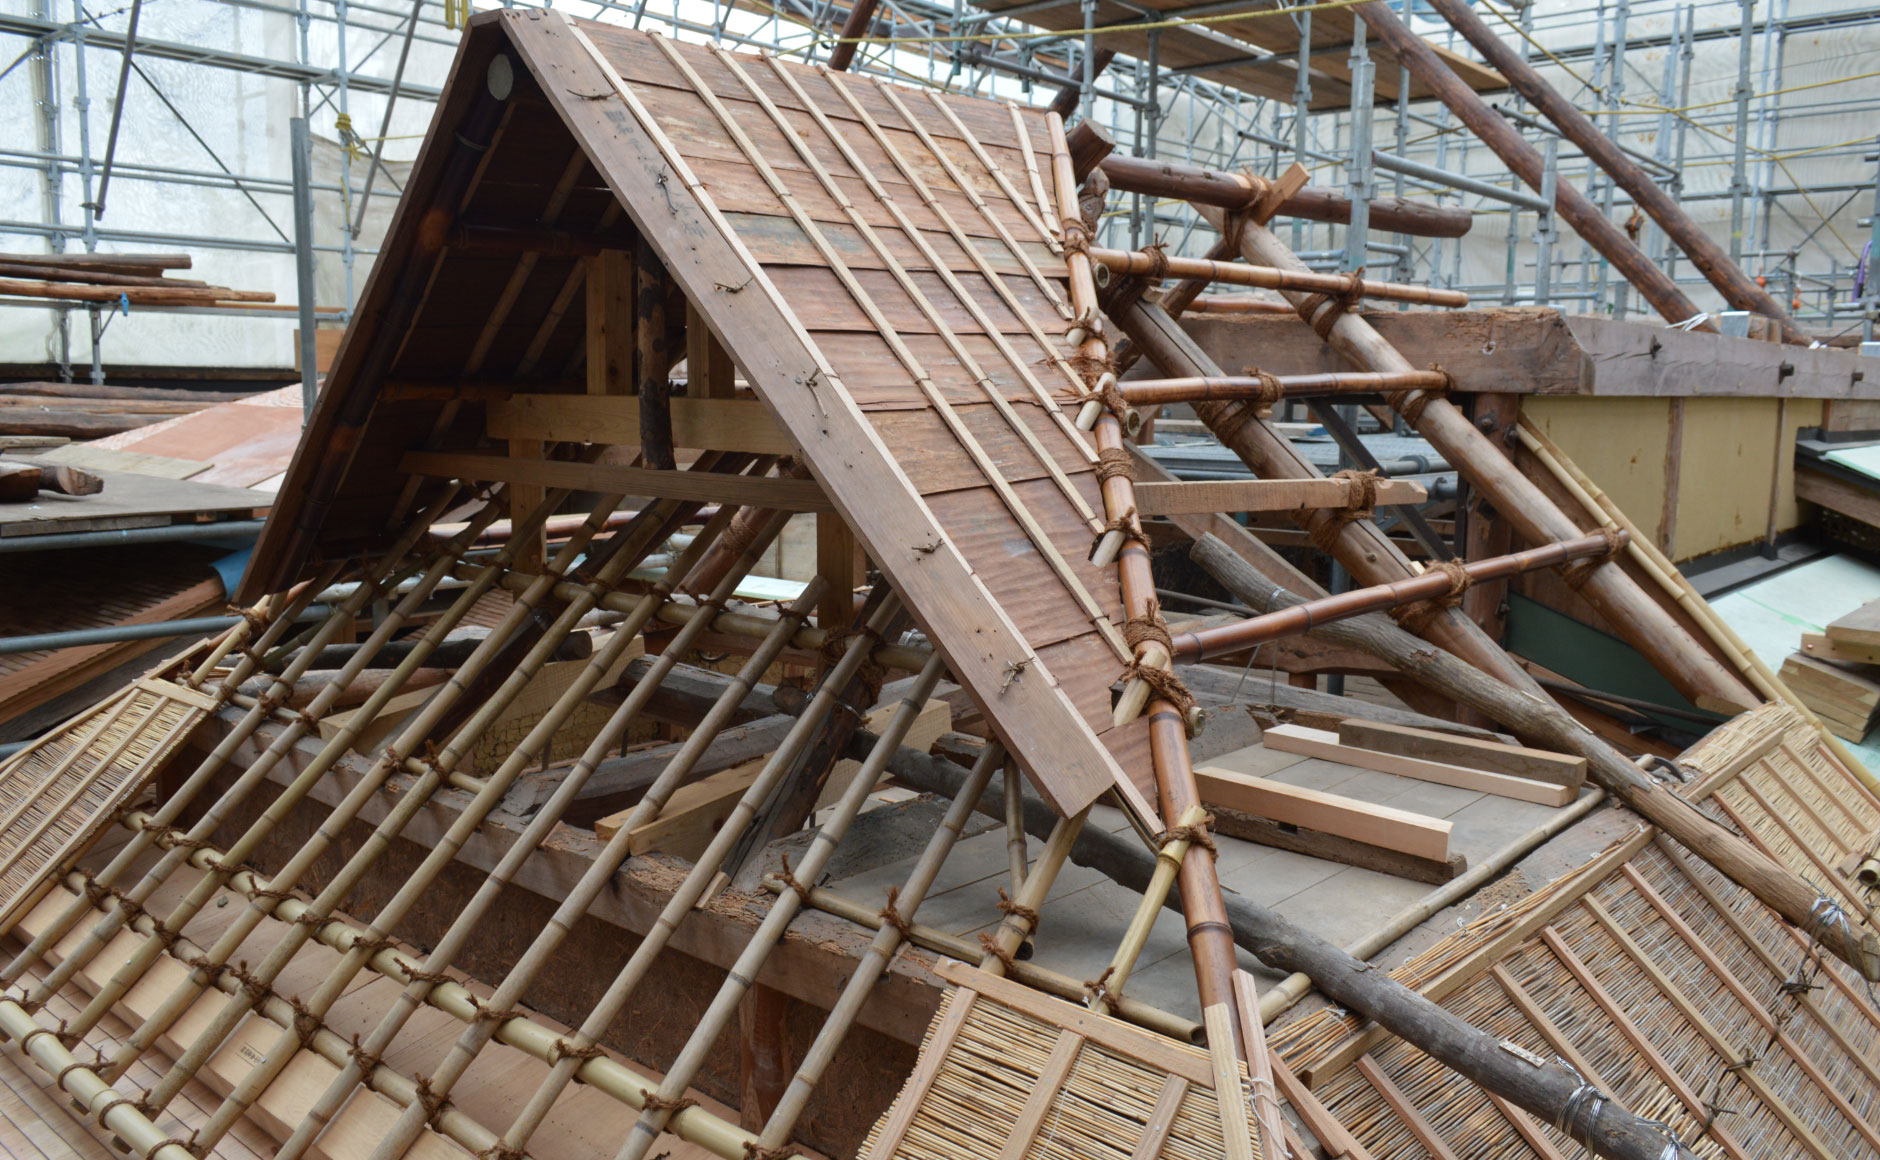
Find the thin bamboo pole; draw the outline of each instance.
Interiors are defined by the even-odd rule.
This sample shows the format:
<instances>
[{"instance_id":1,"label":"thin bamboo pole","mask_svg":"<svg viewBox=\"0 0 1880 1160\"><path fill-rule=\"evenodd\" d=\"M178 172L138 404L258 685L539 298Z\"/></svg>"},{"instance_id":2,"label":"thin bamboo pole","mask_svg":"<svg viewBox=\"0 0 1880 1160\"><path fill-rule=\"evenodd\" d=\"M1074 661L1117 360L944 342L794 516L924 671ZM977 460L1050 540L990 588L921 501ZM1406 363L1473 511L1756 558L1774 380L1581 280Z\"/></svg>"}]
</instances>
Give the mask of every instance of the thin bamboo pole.
<instances>
[{"instance_id":1,"label":"thin bamboo pole","mask_svg":"<svg viewBox=\"0 0 1880 1160\"><path fill-rule=\"evenodd\" d=\"M834 666L829 669L801 716L732 811L574 1036L570 1048L584 1052L606 1034L676 929L704 895L733 848L829 716L841 694L894 616L900 613L900 600L891 593L880 605ZM504 1146L523 1149L578 1068L577 1055L558 1060L504 1134ZM630 832L624 826L615 839Z\"/></svg>"},{"instance_id":2,"label":"thin bamboo pole","mask_svg":"<svg viewBox=\"0 0 1880 1160\"><path fill-rule=\"evenodd\" d=\"M1309 272L1257 265L1101 248L1091 248L1091 259L1114 276L1151 276L1156 275L1270 289L1322 294L1348 298L1356 296L1392 301L1447 307L1465 307L1470 301L1466 293L1415 285L1365 279L1358 275Z\"/></svg>"},{"instance_id":3,"label":"thin bamboo pole","mask_svg":"<svg viewBox=\"0 0 1880 1160\"><path fill-rule=\"evenodd\" d=\"M1121 993L1176 880L1180 868L1192 843L1187 833L1181 833L1161 846L1152 878L1141 898L1116 952L1101 979L1100 985L1088 994L1085 1005L1095 1011ZM1190 831L1205 824L1208 814L1201 805L1193 805L1182 814L1176 825L1176 831Z\"/></svg>"},{"instance_id":4,"label":"thin bamboo pole","mask_svg":"<svg viewBox=\"0 0 1880 1160\"><path fill-rule=\"evenodd\" d=\"M1005 761L1002 748L995 743L986 746L901 889L890 897L881 915L894 914L896 923L882 922L874 939L850 975L847 983L759 1135L759 1148L778 1149L787 1145L794 1127L869 996L901 946L903 926L911 923L991 778L991 773ZM1011 776L1012 766L1006 764L1006 776Z\"/></svg>"},{"instance_id":5,"label":"thin bamboo pole","mask_svg":"<svg viewBox=\"0 0 1880 1160\"><path fill-rule=\"evenodd\" d=\"M156 812L157 825L172 826L269 715L259 704L249 711ZM98 953L121 926L129 911L114 898L111 909L28 995L29 1009L43 1002ZM0 981L10 984L64 938L90 910L73 905L36 937L0 973ZM278 637L319 589L310 585L288 601L283 616L262 633L255 648L249 649L222 688L231 690L258 667L259 650ZM219 826L229 807L261 779L251 765L191 827L191 837L203 840ZM134 837L95 878L99 885L110 889L143 858L155 836L155 832ZM136 883L126 897L132 905L142 905L175 867L177 860L167 854ZM282 699L318 651L305 651L303 663L289 666L268 690ZM420 516L394 546L408 551L442 507L435 506ZM349 598L315 636L329 638L352 609ZM382 562L377 577L388 575L399 561L389 556ZM370 585L362 584L355 594L361 609L370 597ZM338 573L336 568L322 572L322 586ZM273 745L261 760L280 756ZM384 629L385 640L397 627Z\"/></svg>"},{"instance_id":6,"label":"thin bamboo pole","mask_svg":"<svg viewBox=\"0 0 1880 1160\"><path fill-rule=\"evenodd\" d=\"M1010 883L1010 888L1014 894L1022 889L1026 876L1029 857L1028 843L1023 823L1023 795L1019 769L1015 760L1007 758L1002 771L1002 791ZM988 749L999 748L996 744L988 744Z\"/></svg>"},{"instance_id":7,"label":"thin bamboo pole","mask_svg":"<svg viewBox=\"0 0 1880 1160\"><path fill-rule=\"evenodd\" d=\"M1037 162L1030 133L1019 105L1015 101L1007 100L1006 104L1012 117L1017 145L1024 163L1033 200L1046 227L1052 237L1058 237L1061 233L1050 212L1051 200L1046 191Z\"/></svg>"},{"instance_id":8,"label":"thin bamboo pole","mask_svg":"<svg viewBox=\"0 0 1880 1160\"><path fill-rule=\"evenodd\" d=\"M614 550L588 586L588 596L568 604L501 684L428 763L429 767L312 901L312 914L323 918L338 908L492 722L531 681L569 632L592 607L592 598L635 565L656 543L665 512L621 533L624 550ZM404 886L373 918L373 935L384 935L395 927L499 800L509 784L492 778ZM252 989L246 988L226 1001L146 1097L151 1106L163 1107L223 1043L253 1006ZM384 782L384 777L364 779L269 884L274 895L292 888ZM120 1057L152 1042L163 1017L180 1018L206 973L199 968L126 1043ZM311 937L307 923L293 924L250 975L264 986L271 984ZM274 898L259 898L220 936L209 957L219 965L237 952L249 931L271 910ZM430 699L394 745L417 747L447 710L437 703L447 699L441 691ZM541 725L565 719L599 677L585 671L569 690L581 689L580 698L561 697L530 737L539 747ZM550 570L566 572L586 546L586 536L577 536L558 556ZM583 531L592 536L624 496L606 495ZM489 658L499 655L510 632L498 632L487 640ZM516 611L528 615L546 592L546 581L533 600L520 599ZM439 690L471 683L460 671ZM695 555L673 566L690 568ZM516 541L519 548L534 540L530 535ZM380 758L386 774L396 767ZM349 955L334 972L347 968ZM693 546L703 551L703 535Z\"/></svg>"},{"instance_id":9,"label":"thin bamboo pole","mask_svg":"<svg viewBox=\"0 0 1880 1160\"><path fill-rule=\"evenodd\" d=\"M1035 934L1037 925L1035 917L1055 881L1088 817L1088 808L1076 815L1058 819L1039 857L1027 875L1024 887L1004 908L1004 917L980 956L979 969L1001 976L1007 974L1007 964L1027 939Z\"/></svg>"},{"instance_id":10,"label":"thin bamboo pole","mask_svg":"<svg viewBox=\"0 0 1880 1160\"><path fill-rule=\"evenodd\" d=\"M393 929L458 852L462 844L528 764L617 661L652 616L655 606L668 598L716 537L707 530L642 600L640 608L619 625L607 645L595 653L582 674L515 748L422 864L372 921L374 929ZM598 760L574 768L434 944L423 965L422 974L436 976L456 958L525 861L556 826ZM685 655L710 621L702 616L683 628L655 661L652 673L635 688L589 745L589 752L603 754L618 742L667 672ZM282 1035L198 1133L198 1142L219 1139L288 1064L301 1045L292 1033ZM369 1057L385 1050L421 1003L426 985L420 980L400 994L363 1044ZM349 954L303 1001L308 1011L320 1018L344 993L366 957ZM707 599L710 606L723 605L768 544L762 540L749 543ZM715 522L729 522L733 514L728 508ZM344 1072L329 1087L329 1095L339 1088ZM433 1086L444 1077L432 1075Z\"/></svg>"},{"instance_id":11,"label":"thin bamboo pole","mask_svg":"<svg viewBox=\"0 0 1880 1160\"><path fill-rule=\"evenodd\" d=\"M1182 1042L1197 1043L1202 1039L1201 1025L1125 995L1115 996L1114 1016ZM1088 998L1089 991L1082 981L1019 959L1009 977L1043 992L1078 1003ZM828 888L812 888L809 902L815 908L875 931L884 926L880 913ZM928 926L911 923L911 943L966 963L975 960L984 952L969 941ZM774 876L767 876L763 883L766 889L775 892L790 888Z\"/></svg>"},{"instance_id":12,"label":"thin bamboo pole","mask_svg":"<svg viewBox=\"0 0 1880 1160\"><path fill-rule=\"evenodd\" d=\"M931 406L975 464L980 473L1088 619L1121 656L1127 654L1119 632L1050 539L920 361L838 251L825 230L802 205L724 103L699 76L688 60L663 37L653 40L713 115L816 249L822 262L831 270ZM848 206L849 216L877 251L886 252L860 214Z\"/></svg>"},{"instance_id":13,"label":"thin bamboo pole","mask_svg":"<svg viewBox=\"0 0 1880 1160\"><path fill-rule=\"evenodd\" d=\"M1440 370L1378 373L1354 372L1259 377L1245 376L1200 377L1131 380L1117 384L1124 399L1133 406L1165 405L1179 403L1245 401L1268 403L1283 399L1415 389L1445 390L1450 378Z\"/></svg>"},{"instance_id":14,"label":"thin bamboo pole","mask_svg":"<svg viewBox=\"0 0 1880 1160\"><path fill-rule=\"evenodd\" d=\"M1716 612L1674 564L1648 537L1641 537L1631 521L1592 480L1559 450L1526 416L1522 416L1516 434L1539 462L1568 490L1594 520L1605 526L1623 528L1632 534L1627 554L1654 582L1699 624L1706 636L1758 693L1770 700L1781 700L1793 707L1816 728L1827 748L1869 791L1880 795L1880 779L1846 747Z\"/></svg>"},{"instance_id":15,"label":"thin bamboo pole","mask_svg":"<svg viewBox=\"0 0 1880 1160\"><path fill-rule=\"evenodd\" d=\"M692 1084L724 1028L734 1020L744 995L754 986L771 951L777 946L804 903L801 892L792 891L778 895L669 1069L658 1093L663 1102L677 1101ZM877 741L793 871L804 883L814 883L872 792L886 766L917 719L945 671L944 661L936 656L916 679ZM650 1100L616 1154L616 1160L642 1160L670 1119L670 1108ZM939 870L936 858L931 871Z\"/></svg>"},{"instance_id":16,"label":"thin bamboo pole","mask_svg":"<svg viewBox=\"0 0 1880 1160\"><path fill-rule=\"evenodd\" d=\"M1252 1091L1253 1115L1261 1143L1260 1154L1263 1160L1284 1160L1288 1151L1285 1138L1285 1122L1280 1106L1260 1011L1259 997L1253 977L1244 970L1236 970L1233 977L1234 994L1241 1022L1240 1029L1243 1041L1247 1046L1249 1080Z\"/></svg>"}]
</instances>

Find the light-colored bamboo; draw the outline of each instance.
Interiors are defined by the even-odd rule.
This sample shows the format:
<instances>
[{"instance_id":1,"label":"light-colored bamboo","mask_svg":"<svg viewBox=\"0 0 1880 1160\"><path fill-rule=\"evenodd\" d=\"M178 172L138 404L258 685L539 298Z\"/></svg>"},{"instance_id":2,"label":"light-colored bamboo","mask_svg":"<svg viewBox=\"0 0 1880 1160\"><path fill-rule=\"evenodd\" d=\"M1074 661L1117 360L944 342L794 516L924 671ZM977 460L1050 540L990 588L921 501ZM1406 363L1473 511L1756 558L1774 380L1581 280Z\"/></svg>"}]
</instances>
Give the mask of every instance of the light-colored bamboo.
<instances>
[{"instance_id":1,"label":"light-colored bamboo","mask_svg":"<svg viewBox=\"0 0 1880 1160\"><path fill-rule=\"evenodd\" d=\"M1002 773L1002 790L1010 888L1014 895L1023 888L1029 858L1028 844L1023 815L1023 793L1019 768L1016 761L1007 758ZM996 744L987 747L995 748Z\"/></svg>"},{"instance_id":2,"label":"light-colored bamboo","mask_svg":"<svg viewBox=\"0 0 1880 1160\"><path fill-rule=\"evenodd\" d=\"M1345 297L1358 294L1368 298L1445 307L1466 307L1470 299L1466 293L1423 286L1364 279L1351 274L1322 273L1170 255L1158 256L1139 251L1128 251L1092 247L1091 259L1112 274L1134 276L1153 275L1159 271L1164 276L1262 288Z\"/></svg>"},{"instance_id":3,"label":"light-colored bamboo","mask_svg":"<svg viewBox=\"0 0 1880 1160\"><path fill-rule=\"evenodd\" d=\"M1245 1046L1255 1125L1261 1142L1260 1154L1264 1160L1279 1160L1286 1156L1285 1121L1281 1110L1260 1010L1259 998L1254 980L1245 970L1235 970L1233 978L1235 1004L1240 1020L1241 1037Z\"/></svg>"},{"instance_id":4,"label":"light-colored bamboo","mask_svg":"<svg viewBox=\"0 0 1880 1160\"><path fill-rule=\"evenodd\" d=\"M1121 993L1175 882L1181 866L1192 843L1186 835L1167 841L1157 852L1156 867L1107 970L1103 988L1088 995L1085 1005L1093 1010L1101 1009L1108 998ZM1202 825L1208 817L1206 809L1198 804L1188 808L1177 821L1176 828L1183 829Z\"/></svg>"}]
</instances>

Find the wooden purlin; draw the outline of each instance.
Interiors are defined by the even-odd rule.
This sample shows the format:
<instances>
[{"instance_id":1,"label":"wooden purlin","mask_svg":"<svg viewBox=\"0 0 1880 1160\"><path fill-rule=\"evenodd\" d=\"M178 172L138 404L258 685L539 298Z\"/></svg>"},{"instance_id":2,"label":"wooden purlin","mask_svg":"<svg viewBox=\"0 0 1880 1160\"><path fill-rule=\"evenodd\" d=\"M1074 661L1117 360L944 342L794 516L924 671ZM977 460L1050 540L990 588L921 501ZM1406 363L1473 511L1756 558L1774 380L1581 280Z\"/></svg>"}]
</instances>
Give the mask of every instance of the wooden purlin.
<instances>
[{"instance_id":1,"label":"wooden purlin","mask_svg":"<svg viewBox=\"0 0 1880 1160\"><path fill-rule=\"evenodd\" d=\"M1145 817L1153 818L1145 727L1110 725L1107 688L1121 673L1121 603L1114 571L1087 563L1100 502L1088 448L1054 401L1078 380L1068 367L1062 283L1041 271L1060 265L1029 186L1030 165L1009 107L957 97L926 108L874 82L774 61L767 64L623 30L515 14L500 19L563 117L757 393L805 455L820 484L1027 772L1058 809L1072 814L1113 786ZM601 91L618 100L579 99Z\"/></svg>"},{"instance_id":2,"label":"wooden purlin","mask_svg":"<svg viewBox=\"0 0 1880 1160\"><path fill-rule=\"evenodd\" d=\"M1395 978L1524 1051L1567 1060L1608 1099L1666 1122L1700 1156L1880 1156L1880 1071L1873 1054L1880 1043L1880 1012L1854 974L1721 875L1662 838L1643 832L1620 842L1588 867L1454 934L1392 971ZM1427 1055L1339 1013L1324 1010L1292 1022L1273 1042L1345 1124L1379 1155L1412 1141L1440 1155L1510 1155L1509 1121L1519 1116L1454 1078ZM1815 743L1813 729L1784 706L1766 706L1733 722L1690 754L1695 794L1831 795L1848 807L1837 835L1800 829L1792 860L1833 854L1848 835L1880 826L1880 807L1851 773L1826 760L1806 774L1797 767L1796 742ZM1535 1155L1576 1155L1579 1134L1516 1119L1512 1125Z\"/></svg>"}]
</instances>

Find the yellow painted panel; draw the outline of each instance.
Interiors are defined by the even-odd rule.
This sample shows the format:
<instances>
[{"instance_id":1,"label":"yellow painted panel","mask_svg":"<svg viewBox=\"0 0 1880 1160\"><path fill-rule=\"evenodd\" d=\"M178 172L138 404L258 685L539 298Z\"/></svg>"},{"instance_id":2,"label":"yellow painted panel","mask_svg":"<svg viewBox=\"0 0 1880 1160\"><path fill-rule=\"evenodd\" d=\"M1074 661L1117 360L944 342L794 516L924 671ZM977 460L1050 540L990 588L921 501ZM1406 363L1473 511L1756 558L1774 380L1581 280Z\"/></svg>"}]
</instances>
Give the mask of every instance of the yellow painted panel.
<instances>
[{"instance_id":1,"label":"yellow painted panel","mask_svg":"<svg viewBox=\"0 0 1880 1160\"><path fill-rule=\"evenodd\" d=\"M1766 535L1773 473L1776 484L1776 530L1791 529L1800 521L1793 486L1793 458L1796 428L1821 424L1820 400L1789 400L1779 437L1776 428L1779 400L1763 398L1690 398L1685 401L1682 466L1672 558L1682 560L1759 540Z\"/></svg>"},{"instance_id":2,"label":"yellow painted panel","mask_svg":"<svg viewBox=\"0 0 1880 1160\"><path fill-rule=\"evenodd\" d=\"M1615 398L1556 396L1531 396L1523 399L1522 412L1598 485L1644 534L1657 538L1662 523L1666 450L1669 428L1669 400L1664 398Z\"/></svg>"}]
</instances>

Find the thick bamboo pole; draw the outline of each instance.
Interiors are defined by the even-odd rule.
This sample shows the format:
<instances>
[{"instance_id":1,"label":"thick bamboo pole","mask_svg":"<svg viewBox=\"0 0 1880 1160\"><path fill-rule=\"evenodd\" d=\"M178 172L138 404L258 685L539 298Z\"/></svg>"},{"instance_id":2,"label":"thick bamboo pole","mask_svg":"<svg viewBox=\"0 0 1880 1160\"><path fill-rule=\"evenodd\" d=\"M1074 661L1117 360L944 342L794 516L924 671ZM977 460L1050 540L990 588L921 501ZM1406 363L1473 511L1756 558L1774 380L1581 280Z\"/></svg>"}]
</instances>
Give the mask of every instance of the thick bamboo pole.
<instances>
[{"instance_id":1,"label":"thick bamboo pole","mask_svg":"<svg viewBox=\"0 0 1880 1160\"><path fill-rule=\"evenodd\" d=\"M1443 391L1449 387L1449 376L1437 370L1387 373L1354 372L1276 376L1233 376L1127 380L1118 384L1119 393L1133 406L1142 406L1201 402L1249 402L1265 406L1282 399L1409 390Z\"/></svg>"},{"instance_id":2,"label":"thick bamboo pole","mask_svg":"<svg viewBox=\"0 0 1880 1160\"><path fill-rule=\"evenodd\" d=\"M1252 409L1242 404L1196 403L1195 412L1217 437L1261 478L1317 478L1321 473ZM1416 575L1402 551L1369 519L1346 519L1330 511L1316 510L1306 516L1305 530L1319 538L1356 581L1366 584L1385 583ZM1219 377L1220 370L1161 308L1139 301L1113 320L1128 334L1134 344L1167 375ZM1433 643L1532 696L1546 696L1534 679L1460 610L1450 608L1432 619L1422 633Z\"/></svg>"},{"instance_id":3,"label":"thick bamboo pole","mask_svg":"<svg viewBox=\"0 0 1880 1160\"><path fill-rule=\"evenodd\" d=\"M1544 164L1540 153L1506 120L1442 61L1428 43L1408 29L1385 4L1369 2L1358 5L1353 11L1400 62L1440 100L1524 182L1538 192L1544 189ZM1657 266L1570 181L1555 180L1555 211L1589 244L1613 265L1669 323L1683 322L1696 316L1700 311L1664 271Z\"/></svg>"},{"instance_id":4,"label":"thick bamboo pole","mask_svg":"<svg viewBox=\"0 0 1880 1160\"><path fill-rule=\"evenodd\" d=\"M1694 222L1672 196L1628 156L1583 113L1544 80L1523 55L1515 51L1491 31L1469 5L1451 0L1430 0L1436 11L1527 99L1624 190L1632 196L1635 205L1651 217L1733 308L1754 312L1780 322L1785 342L1805 345L1810 341L1773 297L1747 275L1728 253ZM1383 19L1395 19L1384 5L1371 3L1360 6L1360 14L1369 24L1373 11L1383 10ZM1414 73L1417 63L1406 61Z\"/></svg>"},{"instance_id":5,"label":"thick bamboo pole","mask_svg":"<svg viewBox=\"0 0 1880 1160\"><path fill-rule=\"evenodd\" d=\"M1004 750L994 742L985 748L903 886L892 893L882 911L876 937L849 976L848 982L759 1134L758 1147L776 1150L787 1145L794 1127L877 982L890 964L913 920L995 770L1005 762ZM817 905L813 888L807 904ZM1011 766L1006 765L1006 777L1015 776Z\"/></svg>"},{"instance_id":6,"label":"thick bamboo pole","mask_svg":"<svg viewBox=\"0 0 1880 1160\"><path fill-rule=\"evenodd\" d=\"M1421 647L1415 638L1384 617L1369 615L1320 628L1325 638L1364 650L1506 724L1518 737L1543 747L1587 757L1589 778L1736 882L1792 924L1818 937L1823 945L1871 979L1880 979L1880 938L1840 915L1839 907L1812 884L1647 775L1551 702L1526 697L1492 680L1453 657ZM1192 556L1251 608L1294 606L1299 600L1260 575L1211 535L1197 544Z\"/></svg>"},{"instance_id":7,"label":"thick bamboo pole","mask_svg":"<svg viewBox=\"0 0 1880 1160\"><path fill-rule=\"evenodd\" d=\"M1355 274L1338 274L1280 269L1272 267L1092 247L1090 258L1111 275L1171 277L1278 290L1283 289L1348 297L1360 296L1368 298L1445 307L1465 307L1469 301L1468 294L1423 286L1365 279Z\"/></svg>"},{"instance_id":8,"label":"thick bamboo pole","mask_svg":"<svg viewBox=\"0 0 1880 1160\"><path fill-rule=\"evenodd\" d=\"M1688 699L1744 708L1758 703L1754 694L1614 563L1591 568L1578 589L1617 634L1644 655ZM1392 403L1449 462L1495 503L1497 511L1530 543L1549 543L1576 538L1581 530L1448 400L1419 391L1392 397ZM1390 372L1414 370L1410 363L1362 317L1286 293L1296 308L1313 308L1313 324L1324 328L1330 345L1353 364L1365 370ZM1249 223L1238 234L1243 253L1250 259L1303 269L1303 265L1273 233ZM1218 211L1205 210L1212 224L1223 224Z\"/></svg>"},{"instance_id":9,"label":"thick bamboo pole","mask_svg":"<svg viewBox=\"0 0 1880 1160\"><path fill-rule=\"evenodd\" d=\"M1234 623L1183 633L1173 638L1174 659L1179 663L1200 663L1282 637L1301 634L1350 617L1458 595L1463 585L1450 572L1432 569L1419 577L1340 593ZM1606 554L1611 546L1605 536L1591 535L1557 544L1457 566L1470 583L1498 579Z\"/></svg>"},{"instance_id":10,"label":"thick bamboo pole","mask_svg":"<svg viewBox=\"0 0 1880 1160\"><path fill-rule=\"evenodd\" d=\"M584 671L486 781L486 785L396 895L374 916L373 927L392 929L454 857L465 838L487 814L485 803L499 801L515 780L639 634L654 612L692 568L712 537L708 532L693 542L694 553L680 558L588 663ZM559 821L599 759L574 769L432 946L422 970L432 976L447 969L473 935L512 878ZM602 754L618 742L680 656L685 656L710 621L700 617L682 628L589 746L589 753ZM300 1045L296 1035L283 1034L198 1132L198 1142L212 1142L235 1123L293 1058ZM365 1051L376 1054L386 1049L422 1000L422 981L401 993L366 1040ZM350 955L302 1000L307 1010L319 1018L344 994L356 972L364 967L364 956ZM739 561L721 580L706 602L711 607L722 606L767 546L767 540L746 544Z\"/></svg>"},{"instance_id":11,"label":"thick bamboo pole","mask_svg":"<svg viewBox=\"0 0 1880 1160\"><path fill-rule=\"evenodd\" d=\"M838 693L845 688L888 624L900 611L900 601L891 594L877 609L860 634L853 638L839 661L826 672L816 692L795 725L744 794L580 1027L570 1043L571 1054L554 1064L504 1134L504 1147L523 1149L579 1067L579 1053L595 1045L616 1020L677 927L700 901L740 838L834 708ZM623 827L616 839L630 832ZM611 879L611 866L602 881ZM570 925L579 914L568 916ZM619 854L625 855L624 839Z\"/></svg>"}]
</instances>

